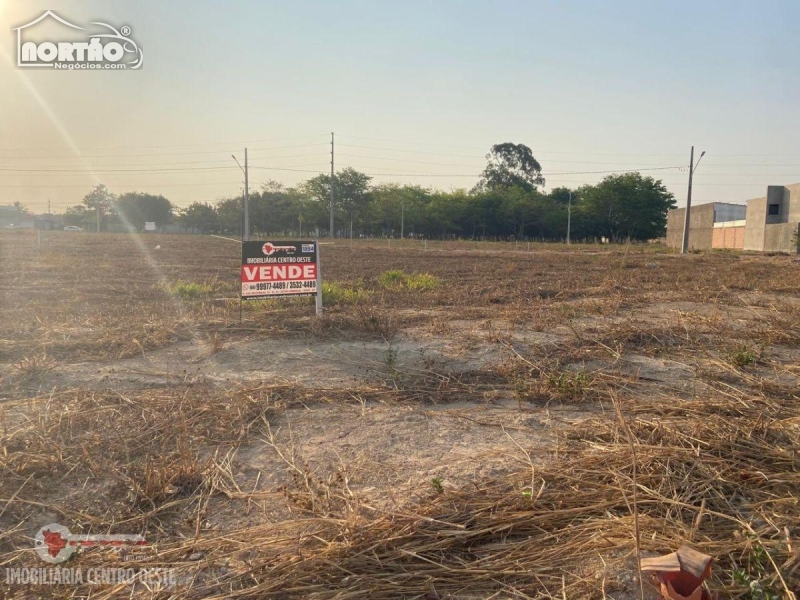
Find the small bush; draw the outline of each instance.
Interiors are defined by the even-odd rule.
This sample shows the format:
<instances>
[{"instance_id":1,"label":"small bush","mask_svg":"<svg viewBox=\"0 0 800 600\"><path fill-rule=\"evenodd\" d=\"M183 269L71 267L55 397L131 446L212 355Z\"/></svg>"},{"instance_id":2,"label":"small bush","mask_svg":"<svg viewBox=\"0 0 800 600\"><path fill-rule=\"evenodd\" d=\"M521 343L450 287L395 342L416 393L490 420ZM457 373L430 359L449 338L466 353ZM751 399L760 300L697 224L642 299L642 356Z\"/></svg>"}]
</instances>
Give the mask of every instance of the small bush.
<instances>
[{"instance_id":1,"label":"small bush","mask_svg":"<svg viewBox=\"0 0 800 600\"><path fill-rule=\"evenodd\" d=\"M378 278L378 283L383 287L389 289L396 289L402 287L405 281L406 276L404 272L400 270L389 270L380 274Z\"/></svg>"},{"instance_id":2,"label":"small bush","mask_svg":"<svg viewBox=\"0 0 800 600\"><path fill-rule=\"evenodd\" d=\"M322 286L323 300L323 304L327 305L336 304L355 303L366 300L372 295L372 291L362 288L358 283L353 286L346 285L338 282L323 282Z\"/></svg>"},{"instance_id":3,"label":"small bush","mask_svg":"<svg viewBox=\"0 0 800 600\"><path fill-rule=\"evenodd\" d=\"M729 359L735 366L740 367L750 366L755 363L758 357L754 351L743 345L738 347L730 354Z\"/></svg>"},{"instance_id":4,"label":"small bush","mask_svg":"<svg viewBox=\"0 0 800 600\"><path fill-rule=\"evenodd\" d=\"M438 286L440 282L435 276L427 273L419 273L421 274L408 275L406 281L406 286L409 290L418 291L432 289Z\"/></svg>"},{"instance_id":5,"label":"small bush","mask_svg":"<svg viewBox=\"0 0 800 600\"><path fill-rule=\"evenodd\" d=\"M435 288L440 284L440 280L432 274L427 273L407 274L400 270L389 270L380 274L378 278L378 282L383 288L395 291L404 290L417 291L421 291Z\"/></svg>"},{"instance_id":6,"label":"small bush","mask_svg":"<svg viewBox=\"0 0 800 600\"><path fill-rule=\"evenodd\" d=\"M592 377L582 371L562 371L552 374L548 378L548 386L560 397L572 400L576 400L582 398L585 392L592 382Z\"/></svg>"},{"instance_id":7,"label":"small bush","mask_svg":"<svg viewBox=\"0 0 800 600\"><path fill-rule=\"evenodd\" d=\"M195 299L206 296L214 291L213 286L194 282L189 282L179 281L170 288L171 293L183 299Z\"/></svg>"}]
</instances>

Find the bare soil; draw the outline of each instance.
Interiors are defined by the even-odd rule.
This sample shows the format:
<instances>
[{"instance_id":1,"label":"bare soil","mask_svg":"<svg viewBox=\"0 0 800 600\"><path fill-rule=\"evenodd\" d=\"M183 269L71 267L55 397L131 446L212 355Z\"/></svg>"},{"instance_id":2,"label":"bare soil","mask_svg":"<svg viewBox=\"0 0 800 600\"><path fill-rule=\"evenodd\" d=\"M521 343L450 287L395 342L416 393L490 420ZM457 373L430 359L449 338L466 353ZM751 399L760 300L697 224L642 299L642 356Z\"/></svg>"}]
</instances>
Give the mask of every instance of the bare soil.
<instances>
[{"instance_id":1,"label":"bare soil","mask_svg":"<svg viewBox=\"0 0 800 600\"><path fill-rule=\"evenodd\" d=\"M773 451L795 454L800 433L800 264L796 257L717 253L677 256L656 247L436 244L338 241L322 248L325 278L370 292L356 303L330 304L320 320L308 300L259 302L240 306L236 298L239 246L231 241L195 236L120 236L51 232L41 238L0 234L0 418L2 429L0 504L0 552L6 565L38 566L31 539L41 526L56 520L76 531L142 532L154 547L145 565L169 566L181 574L181 585L164 590L95 585L97 597L347 597L351 590L365 597L637 597L630 468L633 462L625 422L641 455L641 551L663 554L686 542L718 557L712 588L731 594L743 593L748 584L731 576L737 568L782 598L798 581L800 514L787 487L800 480L797 464L761 454L753 463L767 480L738 465L738 504L718 507L736 526L706 512L731 474L672 473L685 443L666 431L706 430L683 441L712 457L722 442L748 447L746 425L768 437L783 432ZM469 557L453 546L411 549L422 537L457 535L411 524L440 523L461 527L461 520L492 520L491 539L475 538ZM418 292L384 289L377 278L389 268L437 276L439 285ZM117 552L81 551L70 565L124 564ZM520 523L538 523L537 501L552 514L552 523L523 534ZM180 297L178 282L204 283L208 290L196 298ZM34 593L80 597L88 588L39 588ZM675 446L673 466L657 466L654 452ZM534 566L533 547L549 550L549 565ZM597 465L570 484L565 473L581 472L580 459ZM367 568L362 540L381 560ZM31 587L9 587L8 597L28 597ZM613 496L603 510L589 492ZM598 478L606 464L614 484ZM519 545L546 531L531 547ZM408 540L389 547L379 540Z\"/></svg>"}]
</instances>

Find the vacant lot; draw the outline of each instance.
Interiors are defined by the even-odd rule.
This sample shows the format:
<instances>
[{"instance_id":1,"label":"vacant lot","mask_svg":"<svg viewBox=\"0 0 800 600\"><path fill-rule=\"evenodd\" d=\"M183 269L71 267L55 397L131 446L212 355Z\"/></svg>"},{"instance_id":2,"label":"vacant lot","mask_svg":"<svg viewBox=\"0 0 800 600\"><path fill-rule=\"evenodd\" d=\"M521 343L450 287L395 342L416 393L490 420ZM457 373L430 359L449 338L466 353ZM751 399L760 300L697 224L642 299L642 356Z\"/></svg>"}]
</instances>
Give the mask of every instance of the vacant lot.
<instances>
[{"instance_id":1,"label":"vacant lot","mask_svg":"<svg viewBox=\"0 0 800 600\"><path fill-rule=\"evenodd\" d=\"M327 312L316 319L311 299L238 304L239 243L211 237L43 233L42 238L14 232L0 236L0 553L4 567L44 566L31 549L38 528L57 521L76 533L139 533L150 543L135 554L101 548L83 549L64 565L173 568L175 586L149 589L144 585L10 586L7 597L320 598L635 598L640 594L636 564L636 524L642 553L668 553L684 542L717 558L710 587L730 598L787 598L800 587L800 268L797 257L713 253L678 256L650 246L619 247L504 244L337 241L321 248Z\"/></svg>"}]
</instances>

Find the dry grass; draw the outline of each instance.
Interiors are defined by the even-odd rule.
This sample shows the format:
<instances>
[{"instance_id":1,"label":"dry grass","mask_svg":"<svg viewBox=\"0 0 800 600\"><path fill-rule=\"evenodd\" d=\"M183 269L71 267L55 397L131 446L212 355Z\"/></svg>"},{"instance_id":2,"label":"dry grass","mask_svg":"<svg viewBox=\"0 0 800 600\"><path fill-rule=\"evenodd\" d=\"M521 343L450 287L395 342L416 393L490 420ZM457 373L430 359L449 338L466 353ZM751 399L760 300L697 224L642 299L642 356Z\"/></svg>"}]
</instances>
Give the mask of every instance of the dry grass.
<instances>
[{"instance_id":1,"label":"dry grass","mask_svg":"<svg viewBox=\"0 0 800 600\"><path fill-rule=\"evenodd\" d=\"M163 236L151 267L126 236L52 236L41 249L8 243L2 236L0 351L7 366L0 411L0 561L5 566L41 566L31 552L31 535L41 524L56 520L76 531L142 533L153 545L147 560L129 563L118 552L82 552L69 564L83 566L159 566L177 569L180 586L156 591L125 586L42 587L35 590L41 597L278 598L635 598L635 511L642 552L669 552L684 542L717 558L712 587L731 598L789 598L800 586L800 456L800 405L798 357L800 271L792 257L761 257L716 253L680 257L646 248L539 247L479 252L470 245L344 245L323 247L325 277L336 283L358 282L364 297L332 306L322 320L312 319L309 302L249 304L240 326L237 303L206 295L181 303L168 291L179 282L214 282L214 295L234 297L239 250L229 242L191 237ZM514 397L519 415L548 416L556 408L569 414L544 458L515 439L523 425L489 424L504 429L517 448L507 459L518 467L459 486L428 477L417 480L415 497L384 503L355 486L353 466L343 459L326 471L305 463L278 434L286 410L323 404L406 408L454 402L484 403ZM139 355L184 339L200 340L212 355L244 337L386 340L390 344L412 329L464 345L466 355L496 350L500 360L488 368L449 371L434 362L405 373L385 354L386 380L333 389L267 382L233 385L183 383L135 390L58 388L46 393L28 391L59 365ZM259 485L263 473L246 470L238 455L259 442L279 459L283 476L280 490ZM441 283L420 293L382 287L379 276L391 270L429 273ZM631 358L673 364L692 373L692 387L628 369ZM17 586L4 597L27 598L32 590ZM536 341L535 331L560 336L556 342Z\"/></svg>"}]
</instances>

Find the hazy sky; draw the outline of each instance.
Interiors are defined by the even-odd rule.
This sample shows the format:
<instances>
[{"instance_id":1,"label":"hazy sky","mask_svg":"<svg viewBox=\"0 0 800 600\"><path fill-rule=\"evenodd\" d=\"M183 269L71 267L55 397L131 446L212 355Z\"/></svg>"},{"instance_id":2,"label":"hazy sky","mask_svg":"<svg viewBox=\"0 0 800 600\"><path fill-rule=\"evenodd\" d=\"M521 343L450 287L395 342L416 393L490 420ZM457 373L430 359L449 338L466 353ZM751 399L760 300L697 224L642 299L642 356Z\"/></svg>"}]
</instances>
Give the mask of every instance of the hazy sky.
<instances>
[{"instance_id":1,"label":"hazy sky","mask_svg":"<svg viewBox=\"0 0 800 600\"><path fill-rule=\"evenodd\" d=\"M599 181L607 171L639 168L665 182L681 204L685 203L688 156L691 144L707 153L695 175L694 201L740 201L764 194L766 185L800 182L800 2L556 1L346 1L75 1L0 0L0 205L18 200L41 212L51 198L54 212L79 202L96 181L118 193L137 190L163 194L179 206L240 194L242 175L229 155L250 147L251 188L271 178L289 185L329 169L330 131L336 132L336 167L352 166L374 175L376 181L401 181L448 189L474 186L491 144L509 141L530 145L541 164L549 187ZM129 26L145 57L138 71L62 71L16 68L16 28L39 17L47 9L82 27L93 21ZM63 25L41 23L42 35L63 33ZM684 169L644 170L678 166Z\"/></svg>"}]
</instances>

